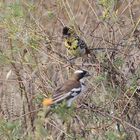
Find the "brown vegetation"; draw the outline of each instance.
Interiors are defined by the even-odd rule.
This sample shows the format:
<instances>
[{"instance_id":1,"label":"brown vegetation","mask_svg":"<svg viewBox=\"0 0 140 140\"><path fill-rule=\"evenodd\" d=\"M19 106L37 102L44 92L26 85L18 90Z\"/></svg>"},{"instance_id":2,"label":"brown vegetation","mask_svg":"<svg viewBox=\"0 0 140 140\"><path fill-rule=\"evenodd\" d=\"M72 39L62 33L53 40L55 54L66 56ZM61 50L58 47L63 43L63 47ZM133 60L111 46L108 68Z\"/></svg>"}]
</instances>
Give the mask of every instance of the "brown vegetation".
<instances>
[{"instance_id":1,"label":"brown vegetation","mask_svg":"<svg viewBox=\"0 0 140 140\"><path fill-rule=\"evenodd\" d=\"M15 139L58 140L68 139L83 140L140 140L140 92L137 90L140 85L140 22L140 4L138 0L117 0L101 0L97 1L91 0L54 0L22 1L18 2L14 1L3 0L0 4L0 103L0 137L5 140L10 139ZM62 104L56 109L45 119L44 114L45 110L42 105L42 101L44 97L49 97L57 86L70 76L73 71L80 68L88 70L92 75L90 78L86 79L87 89L86 93L79 98L69 110ZM76 59L72 67L69 65L67 51L64 46L62 36L62 29L64 25L73 25L78 33L87 43L89 47L97 58L96 62L89 58L85 61L81 58ZM103 50L94 50L94 48L106 48Z\"/></svg>"}]
</instances>

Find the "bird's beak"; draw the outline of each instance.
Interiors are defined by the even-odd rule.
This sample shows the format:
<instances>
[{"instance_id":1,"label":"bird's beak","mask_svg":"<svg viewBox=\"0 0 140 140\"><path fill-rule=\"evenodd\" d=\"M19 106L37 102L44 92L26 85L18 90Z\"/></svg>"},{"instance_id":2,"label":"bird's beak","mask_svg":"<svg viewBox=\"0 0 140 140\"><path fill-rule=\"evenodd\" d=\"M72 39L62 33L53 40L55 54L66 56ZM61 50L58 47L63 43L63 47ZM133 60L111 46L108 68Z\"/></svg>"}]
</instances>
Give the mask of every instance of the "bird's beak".
<instances>
[{"instance_id":1,"label":"bird's beak","mask_svg":"<svg viewBox=\"0 0 140 140\"><path fill-rule=\"evenodd\" d=\"M91 76L89 73L87 73L86 72L85 77Z\"/></svg>"}]
</instances>

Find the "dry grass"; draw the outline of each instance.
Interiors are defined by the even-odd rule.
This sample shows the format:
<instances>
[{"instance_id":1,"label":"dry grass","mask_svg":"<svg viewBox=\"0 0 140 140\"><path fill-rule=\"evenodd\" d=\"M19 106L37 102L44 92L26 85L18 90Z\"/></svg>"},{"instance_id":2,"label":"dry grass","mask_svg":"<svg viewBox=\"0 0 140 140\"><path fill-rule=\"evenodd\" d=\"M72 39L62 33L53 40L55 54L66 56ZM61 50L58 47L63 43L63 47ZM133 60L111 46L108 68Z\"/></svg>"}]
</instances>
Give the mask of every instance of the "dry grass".
<instances>
[{"instance_id":1,"label":"dry grass","mask_svg":"<svg viewBox=\"0 0 140 140\"><path fill-rule=\"evenodd\" d=\"M129 1L120 0L117 4L113 0L109 1L77 0L64 0L28 1L22 1L18 2L6 0L0 3L0 79L0 131L0 137L5 140L10 139L14 140L19 139L54 140L56 139L61 140L65 139L86 140L140 140L140 115L139 111L140 105L140 94L136 92L137 88L140 84L139 77L140 79L140 28L139 24L140 20L140 4L138 0L127 0ZM62 104L55 112L44 119L44 111L41 103L44 96L50 96L58 85L67 79L75 69L87 69L93 75L85 81L89 90L77 100L71 109L67 110ZM98 60L94 62L89 59L86 63L80 58L76 59L72 67L68 66L67 58L69 57L63 43L62 37L62 29L64 25L74 25L77 32L87 43L91 49L96 48L114 48L118 51L111 51L107 49L98 51L93 51L96 55Z\"/></svg>"}]
</instances>

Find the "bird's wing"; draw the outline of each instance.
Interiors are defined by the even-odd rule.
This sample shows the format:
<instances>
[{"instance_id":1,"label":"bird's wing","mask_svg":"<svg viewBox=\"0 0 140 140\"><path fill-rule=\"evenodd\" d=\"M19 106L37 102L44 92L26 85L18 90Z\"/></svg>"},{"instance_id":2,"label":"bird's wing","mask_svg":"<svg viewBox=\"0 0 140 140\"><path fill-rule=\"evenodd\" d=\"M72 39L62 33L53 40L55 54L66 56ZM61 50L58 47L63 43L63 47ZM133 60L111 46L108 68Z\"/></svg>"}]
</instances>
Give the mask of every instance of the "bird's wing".
<instances>
[{"instance_id":1,"label":"bird's wing","mask_svg":"<svg viewBox=\"0 0 140 140\"><path fill-rule=\"evenodd\" d=\"M69 95L70 97L72 93L77 90L81 90L79 89L80 87L80 82L78 81L73 80L70 80L66 81L64 85L57 89L55 93L53 95L53 103L61 102L63 100L69 97Z\"/></svg>"}]
</instances>

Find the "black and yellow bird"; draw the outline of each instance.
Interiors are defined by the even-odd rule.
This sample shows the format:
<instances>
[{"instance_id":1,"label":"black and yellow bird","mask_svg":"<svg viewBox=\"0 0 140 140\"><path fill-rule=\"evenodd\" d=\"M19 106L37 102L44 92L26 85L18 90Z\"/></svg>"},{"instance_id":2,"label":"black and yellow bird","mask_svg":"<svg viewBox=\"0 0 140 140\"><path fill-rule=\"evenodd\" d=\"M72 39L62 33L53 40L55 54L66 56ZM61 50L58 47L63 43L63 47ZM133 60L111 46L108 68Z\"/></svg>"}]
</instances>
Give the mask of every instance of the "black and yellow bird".
<instances>
[{"instance_id":1,"label":"black and yellow bird","mask_svg":"<svg viewBox=\"0 0 140 140\"><path fill-rule=\"evenodd\" d=\"M65 47L69 50L68 51L72 56L77 57L84 57L82 56L86 55L90 54L90 52L87 45L84 40L81 39L75 31L74 28L69 27L65 26L63 29L62 33L63 35Z\"/></svg>"},{"instance_id":2,"label":"black and yellow bird","mask_svg":"<svg viewBox=\"0 0 140 140\"><path fill-rule=\"evenodd\" d=\"M95 51L100 51L98 50L105 51L117 51L117 49L115 48L90 48L86 43L76 32L74 28L75 27L69 27L65 26L64 28L63 26L62 36L64 40L64 44L67 49L70 55L71 54L73 56L75 56L71 59L79 57L90 56L91 63L92 62L98 62L98 60L96 56Z\"/></svg>"}]
</instances>

